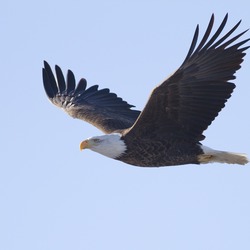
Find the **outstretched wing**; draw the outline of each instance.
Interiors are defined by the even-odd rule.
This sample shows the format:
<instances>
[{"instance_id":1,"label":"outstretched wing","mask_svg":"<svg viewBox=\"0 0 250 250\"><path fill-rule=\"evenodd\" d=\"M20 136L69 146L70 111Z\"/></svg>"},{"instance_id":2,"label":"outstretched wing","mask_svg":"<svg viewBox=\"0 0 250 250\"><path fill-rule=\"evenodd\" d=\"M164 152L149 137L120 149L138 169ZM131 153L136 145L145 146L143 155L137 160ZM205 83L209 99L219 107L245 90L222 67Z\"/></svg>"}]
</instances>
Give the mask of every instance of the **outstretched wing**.
<instances>
[{"instance_id":1,"label":"outstretched wing","mask_svg":"<svg viewBox=\"0 0 250 250\"><path fill-rule=\"evenodd\" d=\"M44 61L43 76L43 81L45 90L48 97L51 102L65 111L72 117L81 119L94 125L105 133L111 133L117 130L124 129L131 127L141 112L130 108L134 106L124 101L115 94L110 92L109 89L104 89L98 90L98 85L95 85L87 89L86 88L87 83L85 79L80 80L77 86L76 86L74 74L69 69L68 72L66 82L61 69L55 65L56 79L48 63Z\"/></svg>"},{"instance_id":2,"label":"outstretched wing","mask_svg":"<svg viewBox=\"0 0 250 250\"><path fill-rule=\"evenodd\" d=\"M199 141L205 138L203 131L208 127L218 114L220 110L224 107L227 100L232 94L235 85L229 81L235 79L234 74L241 66L245 53L242 53L249 47L240 47L250 39L241 41L233 45L231 44L246 32L246 31L239 34L231 38L228 37L236 30L240 23L239 22L227 33L219 39L220 34L224 28L227 21L228 15L227 14L218 29L212 37L208 39L211 32L214 21L214 15L212 15L206 31L199 45L195 47L198 39L199 27L197 26L190 49L183 63L177 71L160 85L154 89L144 109L132 128L126 134L144 136L167 136L186 140Z\"/></svg>"}]
</instances>

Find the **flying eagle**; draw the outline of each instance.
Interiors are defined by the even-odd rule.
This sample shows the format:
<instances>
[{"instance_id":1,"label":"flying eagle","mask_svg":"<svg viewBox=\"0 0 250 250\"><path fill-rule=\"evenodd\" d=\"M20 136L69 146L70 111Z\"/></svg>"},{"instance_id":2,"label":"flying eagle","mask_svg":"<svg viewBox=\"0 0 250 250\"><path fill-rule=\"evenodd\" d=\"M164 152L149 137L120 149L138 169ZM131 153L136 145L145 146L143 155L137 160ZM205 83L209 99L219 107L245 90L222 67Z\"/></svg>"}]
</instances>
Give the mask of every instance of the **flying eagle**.
<instances>
[{"instance_id":1,"label":"flying eagle","mask_svg":"<svg viewBox=\"0 0 250 250\"><path fill-rule=\"evenodd\" d=\"M80 143L80 150L87 148L106 156L132 165L144 167L155 167L188 164L197 164L215 162L245 165L248 161L246 155L237 153L215 150L200 144L205 137L203 133L216 117L232 94L235 84L230 81L235 79L234 73L239 69L245 55L244 51L250 46L242 47L249 39L235 43L247 30L232 37L232 33L239 27L240 21L222 37L221 34L226 24L228 16L227 14L216 32L209 39L214 21L214 15L212 15L205 33L199 44L197 45L199 26L197 25L190 48L184 61L174 73L153 90L142 112L130 108L134 107L107 89L99 89L97 84L86 89L87 81L82 78L76 87L74 74L68 69L66 81L60 68L55 66L55 77L48 63L44 61L43 76L44 88L49 99L52 103L61 108L74 118L78 118L90 123L103 131L105 135L88 138Z\"/></svg>"}]
</instances>

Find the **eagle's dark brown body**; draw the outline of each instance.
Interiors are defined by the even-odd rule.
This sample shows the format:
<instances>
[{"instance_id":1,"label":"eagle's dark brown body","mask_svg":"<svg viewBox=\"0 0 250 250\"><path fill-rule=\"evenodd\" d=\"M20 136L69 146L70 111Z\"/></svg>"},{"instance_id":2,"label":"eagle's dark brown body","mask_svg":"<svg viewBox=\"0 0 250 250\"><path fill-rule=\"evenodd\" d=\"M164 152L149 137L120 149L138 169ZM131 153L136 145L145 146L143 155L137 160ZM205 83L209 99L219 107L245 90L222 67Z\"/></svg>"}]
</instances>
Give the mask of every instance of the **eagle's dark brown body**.
<instances>
[{"instance_id":1,"label":"eagle's dark brown body","mask_svg":"<svg viewBox=\"0 0 250 250\"><path fill-rule=\"evenodd\" d=\"M124 154L116 159L129 164L144 167L155 167L168 166L188 164L201 164L198 160L197 156L203 153L202 149L197 143L187 142L182 141L182 147L179 146L180 142L177 140L159 139L152 142L150 139L134 138L128 137L130 138L120 138L124 139L125 143L128 147Z\"/></svg>"}]
</instances>

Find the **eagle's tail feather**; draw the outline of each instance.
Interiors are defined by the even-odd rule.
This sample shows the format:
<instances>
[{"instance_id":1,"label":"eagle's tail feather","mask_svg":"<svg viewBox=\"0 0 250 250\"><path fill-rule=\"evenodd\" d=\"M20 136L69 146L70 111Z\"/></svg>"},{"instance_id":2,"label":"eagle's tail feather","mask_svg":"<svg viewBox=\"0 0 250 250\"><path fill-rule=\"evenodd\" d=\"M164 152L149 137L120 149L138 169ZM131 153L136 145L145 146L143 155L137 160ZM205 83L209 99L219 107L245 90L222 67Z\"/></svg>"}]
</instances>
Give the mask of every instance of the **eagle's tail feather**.
<instances>
[{"instance_id":1,"label":"eagle's tail feather","mask_svg":"<svg viewBox=\"0 0 250 250\"><path fill-rule=\"evenodd\" d=\"M200 154L198 157L198 161L201 163L211 163L215 162L231 164L235 164L244 165L248 163L249 161L246 154L237 153L233 153L224 151L220 151L216 150L203 146L201 146L202 150L203 150L204 154Z\"/></svg>"}]
</instances>

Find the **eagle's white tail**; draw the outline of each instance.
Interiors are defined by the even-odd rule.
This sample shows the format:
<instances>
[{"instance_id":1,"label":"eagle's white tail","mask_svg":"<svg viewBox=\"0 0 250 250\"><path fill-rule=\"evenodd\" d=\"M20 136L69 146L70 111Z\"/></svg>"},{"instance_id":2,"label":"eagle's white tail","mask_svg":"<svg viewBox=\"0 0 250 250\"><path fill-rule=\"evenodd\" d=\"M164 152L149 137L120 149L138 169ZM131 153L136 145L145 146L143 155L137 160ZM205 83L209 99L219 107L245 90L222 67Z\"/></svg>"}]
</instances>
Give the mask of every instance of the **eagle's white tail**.
<instances>
[{"instance_id":1,"label":"eagle's white tail","mask_svg":"<svg viewBox=\"0 0 250 250\"><path fill-rule=\"evenodd\" d=\"M235 164L244 165L248 163L249 161L246 155L245 154L237 153L233 153L224 151L220 151L212 149L208 147L202 145L201 147L204 153L198 156L198 159L200 163L210 163L215 162L231 164Z\"/></svg>"}]
</instances>

